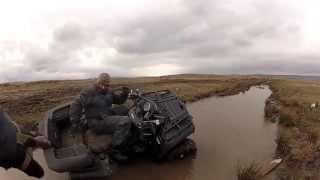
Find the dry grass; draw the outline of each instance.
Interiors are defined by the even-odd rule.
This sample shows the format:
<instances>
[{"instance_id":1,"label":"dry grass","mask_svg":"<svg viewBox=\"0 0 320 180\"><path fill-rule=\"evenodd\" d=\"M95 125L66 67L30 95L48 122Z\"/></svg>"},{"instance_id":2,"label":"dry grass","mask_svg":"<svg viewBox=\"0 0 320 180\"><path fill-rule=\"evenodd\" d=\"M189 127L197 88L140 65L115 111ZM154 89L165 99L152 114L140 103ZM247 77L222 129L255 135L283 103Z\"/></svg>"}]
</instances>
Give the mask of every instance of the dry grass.
<instances>
[{"instance_id":1,"label":"dry grass","mask_svg":"<svg viewBox=\"0 0 320 180\"><path fill-rule=\"evenodd\" d=\"M238 165L237 170L237 179L240 180L258 180L262 178L261 175L260 170L261 172L261 167L256 163L254 162L248 165L249 166Z\"/></svg>"},{"instance_id":2,"label":"dry grass","mask_svg":"<svg viewBox=\"0 0 320 180\"><path fill-rule=\"evenodd\" d=\"M310 111L308 108L310 104L320 100L320 81L302 80L269 79L269 84L273 92L273 97L281 103L279 122L282 126L279 133L277 153L283 156L290 156L287 162L284 166L290 168L318 170L320 167L320 111ZM69 81L46 81L27 83L0 84L0 103L13 117L18 123L27 127L41 119L47 110L57 105L73 99L81 90L94 82L94 80L71 80ZM154 77L126 78L113 78L111 87L128 86L132 88L141 88L149 91L169 89L175 92L184 100L190 102L206 97L215 95L220 96L232 95L247 90L250 86L265 83L268 78L256 76L232 76L200 75L187 74L181 75ZM247 167L239 168L238 172L239 177L243 179L253 177L257 168L253 165Z\"/></svg>"},{"instance_id":3,"label":"dry grass","mask_svg":"<svg viewBox=\"0 0 320 180\"><path fill-rule=\"evenodd\" d=\"M45 112L56 105L73 100L75 96L79 94L82 89L91 85L95 80L78 80L56 81L43 81L27 83L0 84L0 105L4 107L9 113L20 125L29 126L35 122L39 121L43 117ZM139 88L150 91L169 89L177 93L177 95L187 102L191 102L206 97L214 95L222 96L235 94L244 91L253 85L260 84L266 80L263 78L252 76L227 76L205 75L196 75L188 74L186 75L165 76L159 77L120 78L114 78L111 83L112 87L127 86L131 88Z\"/></svg>"},{"instance_id":4,"label":"dry grass","mask_svg":"<svg viewBox=\"0 0 320 180\"><path fill-rule=\"evenodd\" d=\"M310 80L273 80L271 87L275 96L281 102L280 119L279 123L283 126L279 133L277 153L281 155L290 157L286 162L286 168L298 169L302 171L307 170L316 172L320 166L320 109L315 109L311 110L310 107L311 103L320 102L320 81ZM289 170L288 172L293 172Z\"/></svg>"},{"instance_id":5,"label":"dry grass","mask_svg":"<svg viewBox=\"0 0 320 180\"><path fill-rule=\"evenodd\" d=\"M281 107L279 121L282 127L279 133L277 153L283 156L291 155L285 167L293 167L303 169L316 169L320 168L320 111L312 111L308 110L310 104L320 100L320 81L295 80L277 79L269 79L269 84L273 92L273 96L280 101ZM18 123L28 128L35 122L41 120L47 110L59 104L72 100L81 90L94 82L94 80L87 80L53 81L45 81L26 83L22 83L0 84L0 103ZM111 87L128 86L132 88L141 88L149 91L169 89L175 92L184 100L190 102L213 95L220 96L232 95L247 90L250 86L265 83L268 78L256 76L232 76L200 75L187 74L181 75L154 77L126 78L113 78ZM239 174L248 175L252 174L256 168L250 166L239 171Z\"/></svg>"}]
</instances>

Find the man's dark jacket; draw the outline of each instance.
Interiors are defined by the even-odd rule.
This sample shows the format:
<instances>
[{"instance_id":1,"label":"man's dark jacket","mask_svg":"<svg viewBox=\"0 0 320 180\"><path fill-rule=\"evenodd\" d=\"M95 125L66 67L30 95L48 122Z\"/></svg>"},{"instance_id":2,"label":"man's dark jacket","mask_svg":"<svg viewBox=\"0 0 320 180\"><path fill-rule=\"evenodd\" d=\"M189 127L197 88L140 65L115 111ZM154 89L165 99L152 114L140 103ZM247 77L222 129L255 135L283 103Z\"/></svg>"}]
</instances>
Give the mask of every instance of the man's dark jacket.
<instances>
[{"instance_id":1,"label":"man's dark jacket","mask_svg":"<svg viewBox=\"0 0 320 180\"><path fill-rule=\"evenodd\" d=\"M15 161L16 155L16 148L17 144L16 143L17 139L16 134L16 128L11 121L10 117L3 111L0 106L0 146L1 144L0 151L0 166L5 168L9 168L13 166Z\"/></svg>"},{"instance_id":2,"label":"man's dark jacket","mask_svg":"<svg viewBox=\"0 0 320 180\"><path fill-rule=\"evenodd\" d=\"M84 114L86 119L103 119L103 116L107 116L112 115L114 114L112 110L112 104L122 104L127 100L128 96L128 92L122 92L119 94L117 94L110 90L108 91L102 91L97 88L97 86L93 86L87 89L86 89L81 92L79 97L75 99L75 100L72 104L70 110L70 117L72 124L76 124L80 123L80 121L82 114Z\"/></svg>"}]
</instances>

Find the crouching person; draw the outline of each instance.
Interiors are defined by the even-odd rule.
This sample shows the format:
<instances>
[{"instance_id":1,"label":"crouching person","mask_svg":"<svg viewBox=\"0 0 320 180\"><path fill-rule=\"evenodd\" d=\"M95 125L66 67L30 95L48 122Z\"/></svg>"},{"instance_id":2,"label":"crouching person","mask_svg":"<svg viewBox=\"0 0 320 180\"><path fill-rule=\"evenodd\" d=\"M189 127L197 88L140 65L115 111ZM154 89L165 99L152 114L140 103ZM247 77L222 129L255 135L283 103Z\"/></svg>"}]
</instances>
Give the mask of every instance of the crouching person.
<instances>
[{"instance_id":1,"label":"crouching person","mask_svg":"<svg viewBox=\"0 0 320 180\"><path fill-rule=\"evenodd\" d=\"M113 104L121 105L127 100L129 92L129 88L125 87L122 88L122 92L118 94L111 90L110 85L110 77L108 73L103 73L99 75L95 84L87 89L83 90L80 94L74 101L71 105L70 110L70 118L73 125L73 129L84 130L88 129L92 131L98 135L105 135L107 134L112 136L112 152L111 156L115 159L119 161L127 161L127 156L123 152L126 146L126 141L129 135L130 135L131 123L127 115L128 109L123 106L115 108L112 107Z\"/></svg>"},{"instance_id":2,"label":"crouching person","mask_svg":"<svg viewBox=\"0 0 320 180\"><path fill-rule=\"evenodd\" d=\"M24 172L28 175L33 177L40 178L44 176L44 172L41 166L33 159L32 155L32 151L36 148L47 148L51 145L46 138L40 136L34 137L27 135L21 133L18 126L14 123L7 113L6 113L0 108L0 142L1 146L0 155L0 166L6 169L12 168L16 168Z\"/></svg>"}]
</instances>

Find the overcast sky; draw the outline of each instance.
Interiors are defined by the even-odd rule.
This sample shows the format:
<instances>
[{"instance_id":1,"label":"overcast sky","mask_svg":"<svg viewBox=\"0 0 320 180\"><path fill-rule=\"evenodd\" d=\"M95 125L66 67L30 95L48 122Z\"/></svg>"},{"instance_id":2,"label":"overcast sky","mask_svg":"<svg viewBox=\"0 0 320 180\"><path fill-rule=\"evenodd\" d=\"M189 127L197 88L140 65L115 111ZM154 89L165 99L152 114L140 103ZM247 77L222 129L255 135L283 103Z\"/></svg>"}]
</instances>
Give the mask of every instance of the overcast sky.
<instances>
[{"instance_id":1,"label":"overcast sky","mask_svg":"<svg viewBox=\"0 0 320 180\"><path fill-rule=\"evenodd\" d=\"M0 0L0 82L51 79L61 79L90 78L103 71L115 76L145 76L184 73L246 74L258 73L320 75L320 10L320 1L312 0L167 0L46 0L30 0L26 1L16 0Z\"/></svg>"}]
</instances>

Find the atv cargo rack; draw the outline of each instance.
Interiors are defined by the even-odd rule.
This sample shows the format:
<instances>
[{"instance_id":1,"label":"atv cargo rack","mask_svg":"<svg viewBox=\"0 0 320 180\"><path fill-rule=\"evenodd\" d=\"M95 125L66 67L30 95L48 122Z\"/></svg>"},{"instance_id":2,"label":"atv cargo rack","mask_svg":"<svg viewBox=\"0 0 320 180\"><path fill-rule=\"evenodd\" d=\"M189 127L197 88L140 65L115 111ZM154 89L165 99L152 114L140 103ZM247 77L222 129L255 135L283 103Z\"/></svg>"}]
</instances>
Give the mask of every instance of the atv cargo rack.
<instances>
[{"instance_id":1,"label":"atv cargo rack","mask_svg":"<svg viewBox=\"0 0 320 180\"><path fill-rule=\"evenodd\" d=\"M142 94L145 98L154 102L158 106L160 115L166 117L165 124L161 127L161 131L160 135L161 145L159 145L160 151L157 151L156 155L158 159L161 159L184 139L191 135L196 130L192 121L193 117L189 113L187 109L185 104L180 100L174 92L167 90L161 91L144 93Z\"/></svg>"}]
</instances>

